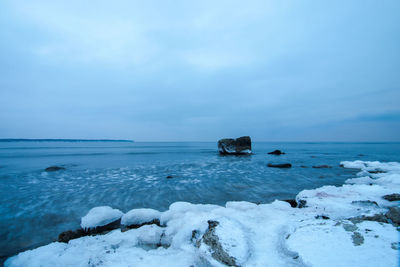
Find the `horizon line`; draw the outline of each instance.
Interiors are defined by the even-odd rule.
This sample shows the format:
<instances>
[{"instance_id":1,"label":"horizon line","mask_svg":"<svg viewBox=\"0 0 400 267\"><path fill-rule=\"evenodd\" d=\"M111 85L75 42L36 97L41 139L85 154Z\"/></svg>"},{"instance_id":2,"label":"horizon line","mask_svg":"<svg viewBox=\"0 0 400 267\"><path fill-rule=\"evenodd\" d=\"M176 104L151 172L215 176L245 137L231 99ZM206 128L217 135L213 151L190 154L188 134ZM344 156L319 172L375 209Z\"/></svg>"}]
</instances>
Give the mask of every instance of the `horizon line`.
<instances>
[{"instance_id":1,"label":"horizon line","mask_svg":"<svg viewBox=\"0 0 400 267\"><path fill-rule=\"evenodd\" d=\"M211 141L207 141L195 140L197 141L189 140L184 140L180 141L172 140L154 141L150 140L138 140L140 141L125 139L107 139L103 138L99 139L85 139L63 138L0 138L0 142L32 142L39 141L46 142L44 141L53 142L111 142L127 142L136 143L155 142L155 143L168 142L218 142L218 140ZM258 142L281 143L400 143L400 139L399 141L326 141L328 140L322 141L313 141L309 140L305 141L290 141L286 140L286 141L282 140L278 141L264 140L258 140L256 141L252 140L252 142Z\"/></svg>"}]
</instances>

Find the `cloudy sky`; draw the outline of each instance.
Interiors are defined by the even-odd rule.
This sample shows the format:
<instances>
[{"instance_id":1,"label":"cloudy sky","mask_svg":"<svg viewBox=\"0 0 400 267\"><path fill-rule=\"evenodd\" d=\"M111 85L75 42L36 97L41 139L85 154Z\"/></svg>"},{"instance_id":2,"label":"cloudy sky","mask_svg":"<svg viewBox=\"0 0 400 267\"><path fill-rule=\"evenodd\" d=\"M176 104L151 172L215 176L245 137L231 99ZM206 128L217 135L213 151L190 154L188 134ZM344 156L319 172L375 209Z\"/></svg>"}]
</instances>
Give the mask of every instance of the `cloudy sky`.
<instances>
[{"instance_id":1,"label":"cloudy sky","mask_svg":"<svg viewBox=\"0 0 400 267\"><path fill-rule=\"evenodd\" d=\"M345 0L341 1L155 1L35 1L1 0L0 5L0 138L120 138L141 141L214 141L219 138L247 135L258 141L400 141L400 1Z\"/></svg>"}]
</instances>

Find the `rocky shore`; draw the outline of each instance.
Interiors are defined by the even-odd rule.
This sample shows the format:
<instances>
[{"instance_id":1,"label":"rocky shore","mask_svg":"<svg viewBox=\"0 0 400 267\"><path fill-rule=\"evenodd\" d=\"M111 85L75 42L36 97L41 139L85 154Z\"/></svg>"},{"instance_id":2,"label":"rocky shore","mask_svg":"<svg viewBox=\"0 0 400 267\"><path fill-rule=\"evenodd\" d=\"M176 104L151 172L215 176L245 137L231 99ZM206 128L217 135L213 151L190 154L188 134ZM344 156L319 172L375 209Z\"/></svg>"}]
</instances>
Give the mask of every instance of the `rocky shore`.
<instances>
[{"instance_id":1,"label":"rocky shore","mask_svg":"<svg viewBox=\"0 0 400 267\"><path fill-rule=\"evenodd\" d=\"M400 163L392 162L387 163L359 161L347 162L340 162L344 168L355 168L360 170L356 178L348 179L342 187L324 186L316 189L300 191L295 200L281 201L277 200L272 203L259 205L248 202L227 202L225 206L194 204L183 202L173 203L165 213L150 209L135 209L125 213L109 207L95 207L81 221L81 229L61 234L59 241L33 250L23 252L7 260L4 266L256 266L398 266L400 212L399 208L400 176Z\"/></svg>"}]
</instances>

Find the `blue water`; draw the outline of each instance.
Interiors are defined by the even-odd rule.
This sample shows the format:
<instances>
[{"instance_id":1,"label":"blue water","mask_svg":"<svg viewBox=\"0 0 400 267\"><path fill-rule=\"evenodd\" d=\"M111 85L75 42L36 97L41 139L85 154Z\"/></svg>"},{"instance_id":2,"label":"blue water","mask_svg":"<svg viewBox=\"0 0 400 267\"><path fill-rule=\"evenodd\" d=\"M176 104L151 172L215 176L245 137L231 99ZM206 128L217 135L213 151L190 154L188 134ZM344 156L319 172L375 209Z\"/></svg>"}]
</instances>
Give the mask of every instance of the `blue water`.
<instances>
[{"instance_id":1,"label":"blue water","mask_svg":"<svg viewBox=\"0 0 400 267\"><path fill-rule=\"evenodd\" d=\"M343 160L358 160L400 161L400 143L253 143L254 155L238 157L234 156L218 156L216 142L208 143L140 143L118 142L0 142L0 257L3 259L18 252L54 241L60 232L79 227L80 219L90 209L96 206L108 205L126 212L131 209L144 207L166 210L171 203L178 201L186 201L194 203L210 203L224 205L226 201L242 200L260 203L267 203L277 199L285 199L294 198L299 191L327 185L341 185L347 179L355 176L357 171L340 168L339 163ZM289 162L294 166L290 169L279 169L266 167L270 163ZM45 167L62 164L67 170L49 173L44 172ZM280 156L267 155L267 152L280 148L288 154ZM315 169L310 166L325 164L333 167L329 169ZM167 180L168 174L174 177ZM301 168L302 164L309 168Z\"/></svg>"}]
</instances>

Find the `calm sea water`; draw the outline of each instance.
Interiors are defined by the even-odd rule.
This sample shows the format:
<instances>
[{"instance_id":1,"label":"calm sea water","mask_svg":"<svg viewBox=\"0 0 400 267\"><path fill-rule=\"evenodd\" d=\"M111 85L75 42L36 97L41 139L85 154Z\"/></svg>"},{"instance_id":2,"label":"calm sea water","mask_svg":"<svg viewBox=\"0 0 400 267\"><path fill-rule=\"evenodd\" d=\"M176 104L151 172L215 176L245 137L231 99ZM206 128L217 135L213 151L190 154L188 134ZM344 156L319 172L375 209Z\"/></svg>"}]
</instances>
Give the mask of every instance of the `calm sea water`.
<instances>
[{"instance_id":1,"label":"calm sea water","mask_svg":"<svg viewBox=\"0 0 400 267\"><path fill-rule=\"evenodd\" d=\"M277 199L294 198L299 191L327 185L341 185L347 179L354 176L357 171L340 168L339 163L343 160L358 160L400 161L400 143L253 143L254 155L238 157L234 156L218 156L216 143L191 142L169 143L81 142L0 142L0 258L3 259L18 252L54 241L60 232L79 227L80 218L95 206L108 205L126 212L131 209L145 207L166 210L172 202L185 201L196 203L210 203L223 205L228 201L248 201L260 203L267 203ZM275 163L292 163L292 169L278 169L266 167L268 162ZM53 165L65 166L66 170L49 173L43 172L45 168ZM288 154L280 156L267 155L273 149L281 149ZM315 169L310 166L325 164L333 167L329 169ZM167 179L170 174L173 178Z\"/></svg>"}]
</instances>

